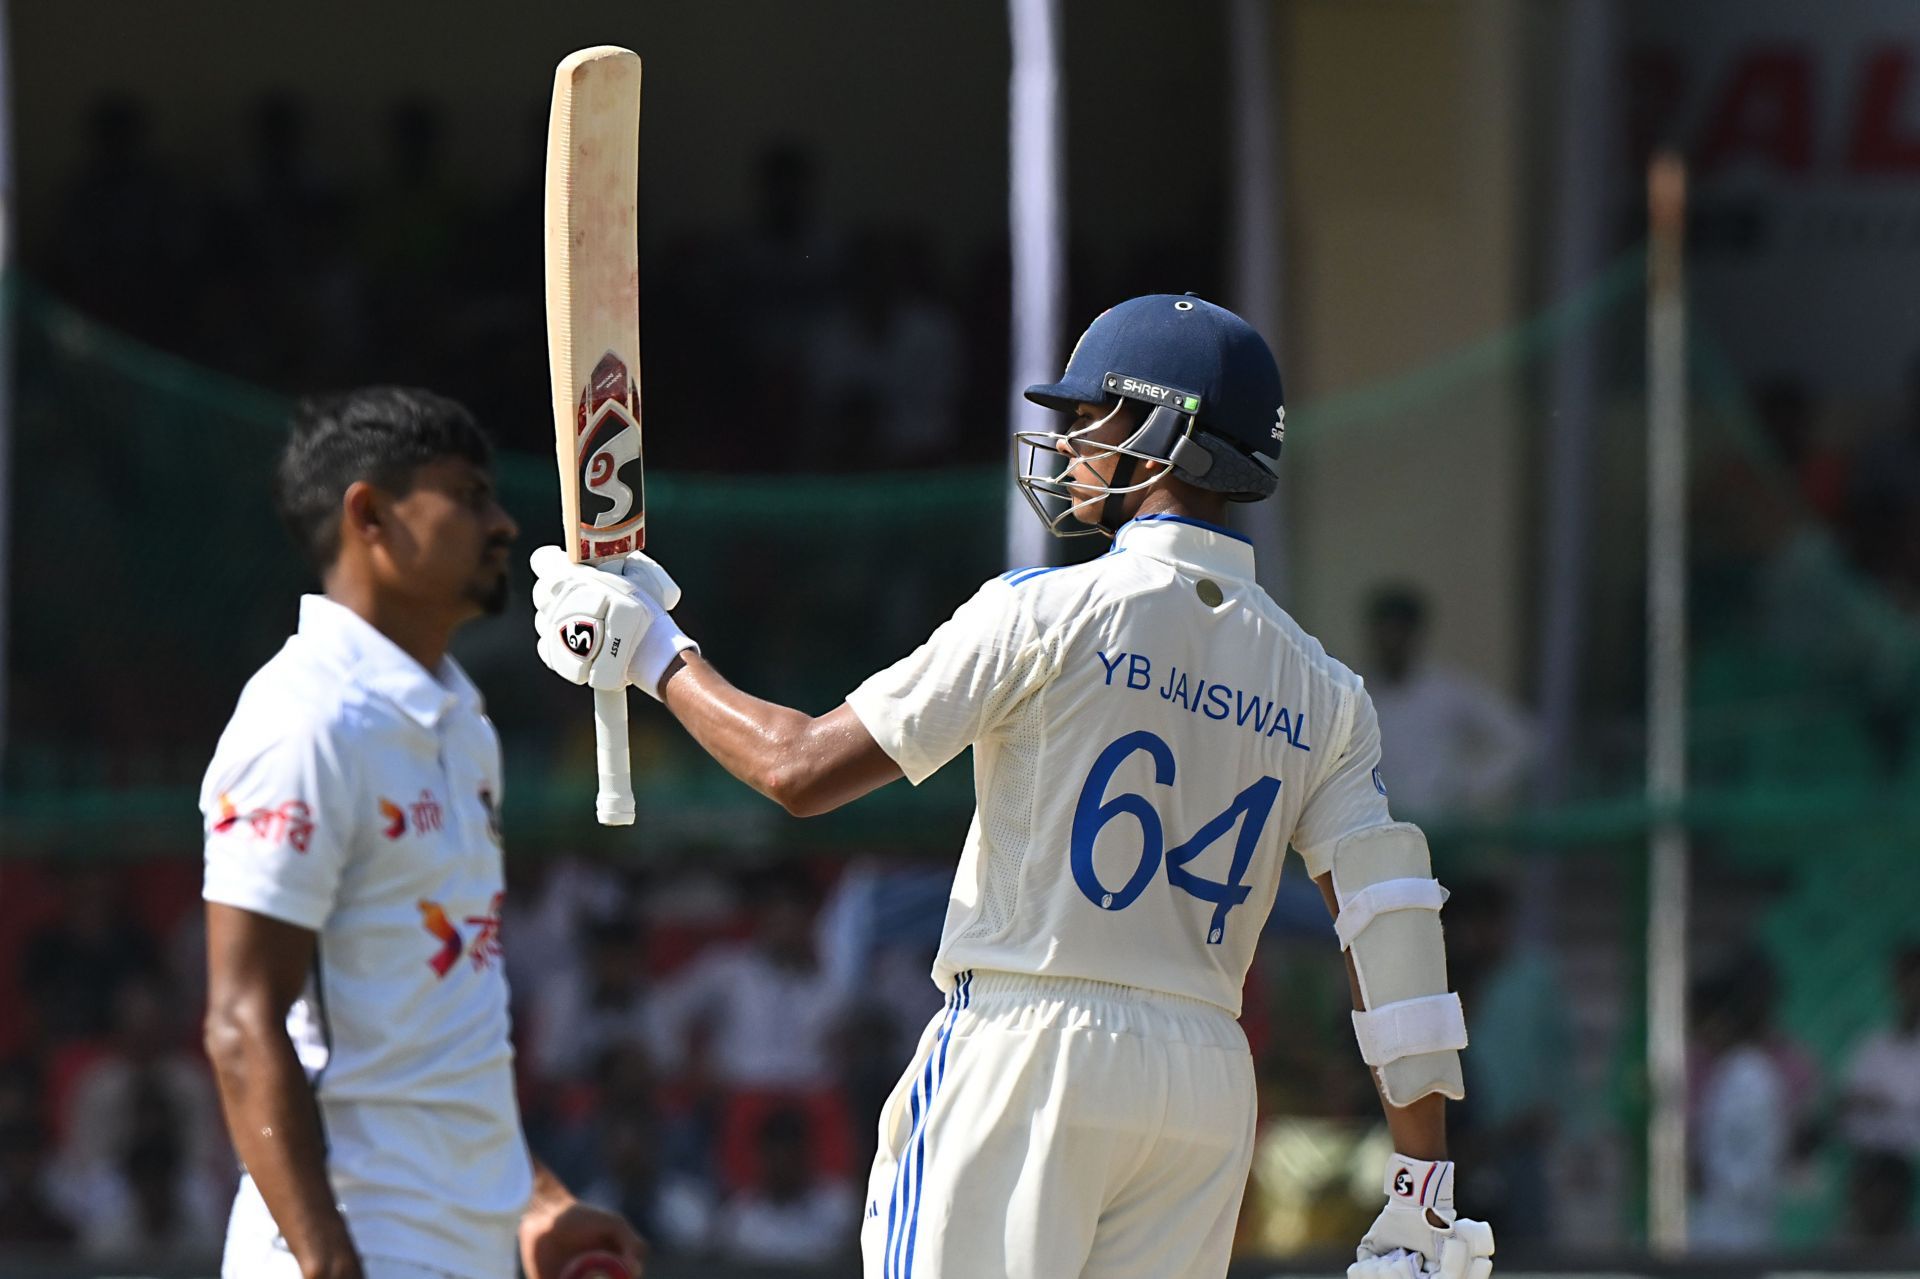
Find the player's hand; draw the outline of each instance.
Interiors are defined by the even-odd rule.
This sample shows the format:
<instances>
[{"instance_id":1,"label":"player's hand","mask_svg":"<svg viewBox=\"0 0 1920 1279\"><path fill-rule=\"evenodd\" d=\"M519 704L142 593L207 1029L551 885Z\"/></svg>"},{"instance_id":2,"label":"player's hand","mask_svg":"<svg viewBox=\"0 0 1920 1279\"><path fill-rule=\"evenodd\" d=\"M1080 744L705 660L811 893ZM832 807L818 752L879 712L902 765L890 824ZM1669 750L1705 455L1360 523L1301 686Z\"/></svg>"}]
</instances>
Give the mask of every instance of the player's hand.
<instances>
[{"instance_id":1,"label":"player's hand","mask_svg":"<svg viewBox=\"0 0 1920 1279\"><path fill-rule=\"evenodd\" d=\"M1449 1161L1427 1162L1396 1154L1388 1162L1383 1184L1388 1204L1364 1236L1356 1252L1357 1261L1348 1267L1348 1279L1489 1279L1495 1242L1488 1223L1458 1217L1453 1206L1453 1164Z\"/></svg>"},{"instance_id":2,"label":"player's hand","mask_svg":"<svg viewBox=\"0 0 1920 1279\"><path fill-rule=\"evenodd\" d=\"M536 1201L522 1218L519 1229L521 1260L528 1279L557 1279L570 1260L584 1253L603 1251L619 1255L638 1276L647 1250L645 1244L625 1218L570 1198L556 1201Z\"/></svg>"},{"instance_id":3,"label":"player's hand","mask_svg":"<svg viewBox=\"0 0 1920 1279\"><path fill-rule=\"evenodd\" d=\"M699 649L667 613L680 597L679 587L659 564L639 552L598 567L573 564L560 547L548 546L535 550L530 561L536 577L533 589L538 654L548 667L570 682L615 691L632 682L657 699L660 680L676 657L685 649Z\"/></svg>"},{"instance_id":4,"label":"player's hand","mask_svg":"<svg viewBox=\"0 0 1920 1279\"><path fill-rule=\"evenodd\" d=\"M618 574L571 563L560 547L537 548L530 561L537 578L533 588L539 656L548 667L571 682L605 690L622 690L628 685L630 660L661 609Z\"/></svg>"}]
</instances>

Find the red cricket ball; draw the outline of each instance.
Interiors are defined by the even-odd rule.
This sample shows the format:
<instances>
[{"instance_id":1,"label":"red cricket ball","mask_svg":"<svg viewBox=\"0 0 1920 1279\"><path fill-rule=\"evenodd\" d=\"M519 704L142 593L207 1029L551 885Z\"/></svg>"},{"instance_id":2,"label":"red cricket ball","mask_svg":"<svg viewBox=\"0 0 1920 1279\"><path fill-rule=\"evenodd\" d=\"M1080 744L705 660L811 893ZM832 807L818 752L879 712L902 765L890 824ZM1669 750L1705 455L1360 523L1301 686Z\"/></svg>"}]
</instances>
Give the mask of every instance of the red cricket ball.
<instances>
[{"instance_id":1,"label":"red cricket ball","mask_svg":"<svg viewBox=\"0 0 1920 1279\"><path fill-rule=\"evenodd\" d=\"M563 1269L557 1279L635 1279L634 1273L619 1255L603 1251L594 1251L574 1257Z\"/></svg>"}]
</instances>

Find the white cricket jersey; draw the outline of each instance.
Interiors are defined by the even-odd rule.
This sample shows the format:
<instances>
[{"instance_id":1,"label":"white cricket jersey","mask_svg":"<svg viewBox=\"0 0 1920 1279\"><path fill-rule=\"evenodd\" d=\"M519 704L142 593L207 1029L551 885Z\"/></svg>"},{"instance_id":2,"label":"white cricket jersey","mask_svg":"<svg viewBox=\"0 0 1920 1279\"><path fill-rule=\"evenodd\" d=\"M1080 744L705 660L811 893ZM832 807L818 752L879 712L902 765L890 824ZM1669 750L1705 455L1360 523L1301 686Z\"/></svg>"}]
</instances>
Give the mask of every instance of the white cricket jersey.
<instances>
[{"instance_id":1,"label":"white cricket jersey","mask_svg":"<svg viewBox=\"0 0 1920 1279\"><path fill-rule=\"evenodd\" d=\"M915 785L972 745L977 806L955 879L933 978L946 991L959 971L978 969L1103 981L1199 999L1239 1015L1244 978L1273 900L1289 842L1317 877L1339 837L1390 820L1378 770L1380 734L1363 683L1282 611L1255 581L1252 544L1225 528L1164 514L1136 519L1120 529L1110 554L1080 566L1019 570L987 583L914 653L864 682L846 700L870 733Z\"/></svg>"},{"instance_id":2,"label":"white cricket jersey","mask_svg":"<svg viewBox=\"0 0 1920 1279\"><path fill-rule=\"evenodd\" d=\"M305 992L290 1012L287 1027L319 1101L330 1178L360 1252L423 1264L469 1279L511 1279L516 1223L531 1193L531 1168L516 1105L499 929L504 883L497 813L503 786L499 742L476 689L450 657L431 675L361 617L324 597L303 598L298 632L247 684L208 769L200 800L206 822L204 897L314 930L317 956ZM248 1180L240 1207L259 1194Z\"/></svg>"}]
</instances>

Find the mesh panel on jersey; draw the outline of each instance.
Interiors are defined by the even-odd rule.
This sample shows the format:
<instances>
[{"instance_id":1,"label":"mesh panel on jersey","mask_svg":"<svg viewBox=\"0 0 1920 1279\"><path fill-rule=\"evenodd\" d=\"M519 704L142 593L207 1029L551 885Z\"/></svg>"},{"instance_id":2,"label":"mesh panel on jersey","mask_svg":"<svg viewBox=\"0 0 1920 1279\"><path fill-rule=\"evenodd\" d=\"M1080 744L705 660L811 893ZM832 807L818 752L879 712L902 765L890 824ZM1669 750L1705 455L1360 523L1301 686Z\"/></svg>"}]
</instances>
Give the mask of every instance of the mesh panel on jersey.
<instances>
[{"instance_id":1,"label":"mesh panel on jersey","mask_svg":"<svg viewBox=\"0 0 1920 1279\"><path fill-rule=\"evenodd\" d=\"M1036 783L1046 735L1040 695L1034 695L1016 709L1000 731L1000 742L993 772L980 780L980 818L985 862L981 917L957 939L970 940L1002 933L1014 916L1024 859L1032 836ZM1035 644L1022 653L1002 685L1001 703L990 706L988 722L998 721L1005 712L1004 700L1023 695L1039 673L1035 668L1049 658L1045 647Z\"/></svg>"}]
</instances>

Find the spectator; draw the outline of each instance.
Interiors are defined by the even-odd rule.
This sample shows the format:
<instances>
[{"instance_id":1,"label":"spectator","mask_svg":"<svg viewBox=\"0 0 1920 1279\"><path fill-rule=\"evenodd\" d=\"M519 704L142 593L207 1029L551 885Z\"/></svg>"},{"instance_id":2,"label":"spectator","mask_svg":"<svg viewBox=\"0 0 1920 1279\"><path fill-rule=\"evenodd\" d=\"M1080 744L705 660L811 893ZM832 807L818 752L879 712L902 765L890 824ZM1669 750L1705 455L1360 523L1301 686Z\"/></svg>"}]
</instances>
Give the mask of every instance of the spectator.
<instances>
[{"instance_id":1,"label":"spectator","mask_svg":"<svg viewBox=\"0 0 1920 1279\"><path fill-rule=\"evenodd\" d=\"M870 232L859 239L849 257L846 292L815 332L807 365L815 382L810 400L825 411L814 432L814 454L850 467L935 465L949 459L957 441L964 366L961 332L956 314L934 291L932 249L916 235ZM848 422L865 421L869 432L863 439Z\"/></svg>"},{"instance_id":2,"label":"spectator","mask_svg":"<svg viewBox=\"0 0 1920 1279\"><path fill-rule=\"evenodd\" d=\"M533 1010L533 1057L537 1072L549 1082L580 1079L607 1050L630 1044L647 1044L657 1037L647 978L644 934L630 916L593 923L588 934L584 964L552 970L541 986L541 996Z\"/></svg>"},{"instance_id":3,"label":"spectator","mask_svg":"<svg viewBox=\"0 0 1920 1279\"><path fill-rule=\"evenodd\" d=\"M57 288L80 309L151 340L169 332L179 302L185 256L182 208L174 182L154 153L152 118L146 106L131 96L115 93L98 99L87 112L86 137L78 175L65 195L51 248L51 273Z\"/></svg>"},{"instance_id":4,"label":"spectator","mask_svg":"<svg viewBox=\"0 0 1920 1279\"><path fill-rule=\"evenodd\" d=\"M1467 1100L1450 1114L1449 1127L1461 1176L1459 1198L1502 1224L1502 1239L1525 1243L1551 1236L1554 1208L1549 1163L1555 1128L1573 1066L1566 994L1546 956L1520 953L1513 946L1511 893L1503 883L1485 881L1459 886L1447 906L1449 968L1455 973L1474 1050L1462 1056L1467 1074Z\"/></svg>"},{"instance_id":5,"label":"spectator","mask_svg":"<svg viewBox=\"0 0 1920 1279\"><path fill-rule=\"evenodd\" d=\"M550 975L563 971L576 972L585 961L580 937L594 926L629 912L632 903L620 877L605 867L573 854L562 854L512 867L503 919L506 971L513 990L516 1023L534 1021L534 996Z\"/></svg>"},{"instance_id":6,"label":"spectator","mask_svg":"<svg viewBox=\"0 0 1920 1279\"><path fill-rule=\"evenodd\" d=\"M804 872L782 870L764 875L754 889L753 934L747 943L710 948L659 992L662 1050L696 1074L728 1089L810 1090L830 1088L834 1082L832 1047L843 998L817 962L811 934L813 889Z\"/></svg>"},{"instance_id":7,"label":"spectator","mask_svg":"<svg viewBox=\"0 0 1920 1279\"><path fill-rule=\"evenodd\" d=\"M1417 589L1399 584L1377 589L1367 610L1373 659L1367 682L1379 720L1383 745L1381 772L1396 811L1419 816L1442 816L1484 810L1510 801L1525 768L1533 733L1522 711L1489 686L1425 660L1427 601Z\"/></svg>"},{"instance_id":8,"label":"spectator","mask_svg":"<svg viewBox=\"0 0 1920 1279\"><path fill-rule=\"evenodd\" d=\"M650 1107L608 1108L604 1122L599 1125L598 1174L583 1183L582 1199L625 1216L657 1252L668 1256L704 1252L712 1229L713 1207L710 1194L699 1180L663 1167L663 1141L656 1113Z\"/></svg>"},{"instance_id":9,"label":"spectator","mask_svg":"<svg viewBox=\"0 0 1920 1279\"><path fill-rule=\"evenodd\" d=\"M1901 948L1892 965L1895 1012L1893 1024L1868 1036L1855 1048L1846 1065L1842 1105L1844 1137L1857 1151L1884 1155L1912 1162L1920 1157L1920 943Z\"/></svg>"},{"instance_id":10,"label":"spectator","mask_svg":"<svg viewBox=\"0 0 1920 1279\"><path fill-rule=\"evenodd\" d=\"M127 980L154 969L158 961L156 946L149 934L127 911L112 874L102 866L83 866L70 874L65 885L59 921L38 933L26 944L22 962L23 986L38 1014L40 1027L50 1041L98 1037L109 1030L116 994Z\"/></svg>"},{"instance_id":11,"label":"spectator","mask_svg":"<svg viewBox=\"0 0 1920 1279\"><path fill-rule=\"evenodd\" d=\"M0 1125L0 1245L61 1246L72 1244L76 1236L73 1226L55 1205L48 1186L46 1134L42 1125L33 1118L17 1118Z\"/></svg>"},{"instance_id":12,"label":"spectator","mask_svg":"<svg viewBox=\"0 0 1920 1279\"><path fill-rule=\"evenodd\" d=\"M1847 1199L1847 1234L1853 1242L1878 1248L1913 1244L1912 1220L1915 1189L1915 1170L1913 1160L1882 1151L1863 1151L1855 1156L1849 1171Z\"/></svg>"},{"instance_id":13,"label":"spectator","mask_svg":"<svg viewBox=\"0 0 1920 1279\"><path fill-rule=\"evenodd\" d=\"M797 366L804 358L804 347L831 296L842 253L837 236L820 215L818 155L801 141L786 139L771 143L757 156L754 175L755 199L754 220L731 257L740 269L725 291L737 297L739 310L750 317L749 345L757 360L768 366Z\"/></svg>"},{"instance_id":14,"label":"spectator","mask_svg":"<svg viewBox=\"0 0 1920 1279\"><path fill-rule=\"evenodd\" d=\"M1694 1119L1695 1193L1689 1220L1691 1244L1702 1251L1755 1251L1775 1243L1775 1217L1793 1136L1788 1084L1769 1047L1771 980L1757 980L1745 968L1701 983L1694 993L1697 1045L1709 1058L1702 1075Z\"/></svg>"},{"instance_id":15,"label":"spectator","mask_svg":"<svg viewBox=\"0 0 1920 1279\"><path fill-rule=\"evenodd\" d=\"M725 1259L745 1264L820 1265L851 1252L858 1223L858 1202L851 1188L842 1182L817 1179L809 1157L810 1131L806 1115L798 1109L782 1109L770 1113L760 1126L759 1139L762 1174L760 1185L729 1200L721 1212L716 1231L718 1250Z\"/></svg>"},{"instance_id":16,"label":"spectator","mask_svg":"<svg viewBox=\"0 0 1920 1279\"><path fill-rule=\"evenodd\" d=\"M87 1257L150 1259L204 1256L208 1240L218 1238L226 1220L224 1192L212 1190L205 1179L192 1175L182 1140L181 1126L162 1090L149 1086L140 1095L142 1121L112 1169L100 1169L76 1198L76 1218L80 1223L80 1249Z\"/></svg>"},{"instance_id":17,"label":"spectator","mask_svg":"<svg viewBox=\"0 0 1920 1279\"><path fill-rule=\"evenodd\" d=\"M70 1215L82 1224L83 1242L98 1254L139 1239L164 1243L211 1213L211 1232L179 1237L182 1242L217 1238L232 1180L237 1176L204 1058L184 1048L170 1017L168 995L157 977L130 978L114 993L115 1025L110 1050L86 1067L73 1086L65 1134L55 1161L57 1190ZM138 1216L146 1225L128 1224ZM118 1232L137 1228L135 1236Z\"/></svg>"}]
</instances>

